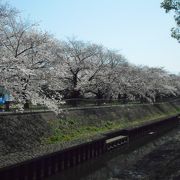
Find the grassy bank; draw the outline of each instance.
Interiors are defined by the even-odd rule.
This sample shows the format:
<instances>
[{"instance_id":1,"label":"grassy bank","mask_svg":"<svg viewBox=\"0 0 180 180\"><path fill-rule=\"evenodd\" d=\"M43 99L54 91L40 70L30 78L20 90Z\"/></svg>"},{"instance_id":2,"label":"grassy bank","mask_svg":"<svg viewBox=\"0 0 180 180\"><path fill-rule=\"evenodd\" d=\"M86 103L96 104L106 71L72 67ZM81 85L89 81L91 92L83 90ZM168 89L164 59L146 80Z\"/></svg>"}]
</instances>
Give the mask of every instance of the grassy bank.
<instances>
[{"instance_id":1,"label":"grassy bank","mask_svg":"<svg viewBox=\"0 0 180 180\"><path fill-rule=\"evenodd\" d=\"M157 119L162 118L180 113L180 100L179 102L143 105L129 105L113 107L89 108L68 110L68 111L62 113L60 117L56 117L54 113L50 112L24 113L0 114L0 167L3 167L27 160L58 151L83 143L91 141L102 137L102 133L108 132L117 129L136 126L152 121L156 121Z\"/></svg>"},{"instance_id":2,"label":"grassy bank","mask_svg":"<svg viewBox=\"0 0 180 180\"><path fill-rule=\"evenodd\" d=\"M157 119L180 113L180 100L179 102L167 103L160 104L138 105L130 105L111 107L89 108L68 110L63 112L60 117L56 117L52 112L23 113L5 114L7 115L0 114L0 157L3 157L5 155L9 156L10 153L22 152L31 151L35 148L44 146L49 147L50 144L54 146L60 146L66 144L74 144L88 141L97 137L103 133L113 130L118 129L129 127L137 126Z\"/></svg>"},{"instance_id":3,"label":"grassy bank","mask_svg":"<svg viewBox=\"0 0 180 180\"><path fill-rule=\"evenodd\" d=\"M104 108L87 110L82 110L66 113L65 114L64 118L54 120L49 122L52 132L51 136L42 139L42 143L45 144L61 143L74 140L81 139L87 139L95 135L107 132L113 130L124 128L138 126L149 122L158 120L162 118L180 113L180 108L179 103L162 103L164 104L146 105L132 105L113 108Z\"/></svg>"}]
</instances>

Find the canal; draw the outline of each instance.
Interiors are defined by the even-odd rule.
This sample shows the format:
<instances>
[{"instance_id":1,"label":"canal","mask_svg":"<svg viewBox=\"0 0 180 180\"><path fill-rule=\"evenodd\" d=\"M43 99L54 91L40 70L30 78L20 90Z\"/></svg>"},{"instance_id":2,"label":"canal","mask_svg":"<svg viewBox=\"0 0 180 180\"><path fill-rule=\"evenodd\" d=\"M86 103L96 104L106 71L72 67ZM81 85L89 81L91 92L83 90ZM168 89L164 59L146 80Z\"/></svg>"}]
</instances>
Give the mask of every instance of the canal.
<instances>
[{"instance_id":1,"label":"canal","mask_svg":"<svg viewBox=\"0 0 180 180\"><path fill-rule=\"evenodd\" d=\"M180 178L180 126L168 132L157 136L154 134L142 139L139 139L135 142L129 146L125 146L120 149L116 149L110 152L106 153L99 157L62 172L52 177L45 179L48 180L103 180L111 180L146 179L176 179Z\"/></svg>"}]
</instances>

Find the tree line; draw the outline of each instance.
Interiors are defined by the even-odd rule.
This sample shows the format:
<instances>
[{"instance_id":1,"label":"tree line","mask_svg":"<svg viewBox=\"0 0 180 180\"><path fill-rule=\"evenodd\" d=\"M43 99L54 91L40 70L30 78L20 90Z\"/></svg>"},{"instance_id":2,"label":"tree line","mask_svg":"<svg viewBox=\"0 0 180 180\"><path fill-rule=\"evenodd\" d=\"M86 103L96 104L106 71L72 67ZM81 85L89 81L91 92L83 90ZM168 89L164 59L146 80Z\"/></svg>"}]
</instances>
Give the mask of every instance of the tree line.
<instances>
[{"instance_id":1,"label":"tree line","mask_svg":"<svg viewBox=\"0 0 180 180\"><path fill-rule=\"evenodd\" d=\"M80 98L85 98L87 97L99 99L118 99L122 98L132 100L136 100L152 102L165 97L174 97L180 95L180 76L169 73L162 68L143 66L137 66L132 64L119 52L94 43L82 41L75 38L70 38L66 40L58 40L48 33L40 30L37 25L29 22L23 21L18 11L7 4L0 3L0 52L1 56L0 63L0 85L4 86L12 95L15 101L19 103L19 109L29 102L33 104L44 104L49 108L58 112L59 108L59 104L63 103L63 99Z\"/></svg>"}]
</instances>

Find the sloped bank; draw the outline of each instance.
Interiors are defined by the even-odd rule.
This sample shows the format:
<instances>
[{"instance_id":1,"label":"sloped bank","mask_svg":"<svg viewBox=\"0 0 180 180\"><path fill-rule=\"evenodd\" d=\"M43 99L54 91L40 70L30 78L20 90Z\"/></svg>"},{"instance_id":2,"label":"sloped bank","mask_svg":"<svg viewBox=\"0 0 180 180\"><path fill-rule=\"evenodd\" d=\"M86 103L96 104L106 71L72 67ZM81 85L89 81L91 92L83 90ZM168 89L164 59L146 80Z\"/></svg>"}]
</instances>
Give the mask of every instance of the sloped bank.
<instances>
[{"instance_id":1,"label":"sloped bank","mask_svg":"<svg viewBox=\"0 0 180 180\"><path fill-rule=\"evenodd\" d=\"M123 129L118 130L105 133L100 136L82 143L77 144L64 147L64 148L60 147L56 149L44 149L41 151L37 151L42 148L37 149L28 154L26 151L25 154L16 154L16 156L9 156L7 160L6 157L0 159L2 161L0 169L0 179L7 180L18 179L16 180L27 179L31 179L38 180L46 178L58 173L69 168L77 165L84 162L97 157L113 149L119 147L124 147L129 148L128 144L133 143L140 139L147 139L159 136L159 135L172 129L173 128L178 127L179 119L177 115L175 116L170 116L157 121L153 122L133 128ZM112 139L116 139L113 144L109 144ZM119 139L119 137L123 137L123 139ZM152 134L151 132L156 132ZM15 160L14 162L11 160Z\"/></svg>"},{"instance_id":2,"label":"sloped bank","mask_svg":"<svg viewBox=\"0 0 180 180\"><path fill-rule=\"evenodd\" d=\"M159 131L161 126L156 127L157 123L153 123L153 126L148 126L148 129L141 124L158 120L154 118L160 117L168 123L162 124L162 128L165 127L169 128L168 122L173 126L177 126L178 119L175 119L176 123L174 125L174 115L172 118L168 116L179 113L179 101L169 103L152 105L143 105L114 107L119 109L119 111L113 111L113 107L109 109L110 114L114 112L119 112L124 113L124 119L128 113L126 112L133 113L136 111L143 112L143 116L138 117L136 116L124 120L122 119L123 115L119 119L113 118L111 120L98 118L94 122L92 121L83 124L79 111L84 111L83 109L79 110L73 110L79 117L79 121L71 119L72 115L72 112L64 112L62 119L56 118L51 112L41 113L33 113L33 116L29 113L21 114L21 118L19 119L20 114L16 114L16 121L12 123L15 130L11 134L13 127L6 128L7 132L3 134L9 135L10 137L15 136L17 141L13 144L6 140L6 145L11 146L11 151L6 153L6 155L0 156L0 169L2 173L4 168L7 170L3 175L0 173L3 177L7 175L9 176L9 172L9 168L15 173L12 168L18 168L19 175L24 176L21 172L25 165L27 171L32 165L33 167L31 173L35 173L38 178L42 175L41 172L43 169L43 176L49 176L59 169L66 168L55 156L66 157L67 167L71 166L71 163L78 163L91 156L95 157L103 152L105 139L107 138L107 131L111 131L120 127L129 127L142 125L140 127L127 130L136 134L134 136L143 134L147 132L151 132L154 128ZM78 150L78 154L75 153L76 161L70 161L69 150L72 150L80 147L83 153ZM24 147L20 143L23 139L18 140L19 134L19 129L25 139L27 139L31 139L28 143L26 142ZM96 108L96 116L103 111L108 111L108 108ZM69 128L71 131L76 131L79 133L70 136L67 140L66 133L70 132ZM2 116L5 118L2 122L9 121L8 114ZM40 172L36 168L38 162L42 167ZM60 129L65 135L63 138L59 139L60 135ZM41 126L41 133L35 133L38 129ZM31 135L26 137L27 128ZM22 121L18 126L15 122L20 120ZM44 141L52 137L54 141ZM84 151L86 151L90 155L84 156ZM53 168L55 164L61 164L55 168ZM116 124L107 124L109 121ZM83 127L88 128L83 132ZM44 171L44 167L48 169L48 171ZM44 123L35 122L39 120ZM25 146L30 148L24 150ZM115 113L113 117L118 117ZM9 114L9 116L14 116L13 114ZM32 139L35 135L36 139ZM83 146L87 146L85 150ZM65 152L65 156L61 154ZM37 143L32 143L33 140ZM13 147L16 143L16 148ZM17 128L20 124L22 125L18 128ZM82 158L78 159L80 155ZM155 109L157 113L154 113ZM84 118L86 118L81 112ZM46 125L42 127L42 124ZM56 159L53 159L54 155ZM35 126L31 125L35 124Z\"/></svg>"},{"instance_id":3,"label":"sloped bank","mask_svg":"<svg viewBox=\"0 0 180 180\"><path fill-rule=\"evenodd\" d=\"M4 112L0 113L0 156L3 156L9 153L13 153L15 152L22 151L33 148L34 147L41 143L41 139L44 137L48 137L52 134L50 125L49 121L56 118L55 114L51 112L40 112L34 113L30 112L24 113L2 113Z\"/></svg>"},{"instance_id":4,"label":"sloped bank","mask_svg":"<svg viewBox=\"0 0 180 180\"><path fill-rule=\"evenodd\" d=\"M137 126L152 121L171 115L175 115L175 114L180 112L180 100L172 102L167 103L147 104L126 105L107 107L94 108L90 108L72 109L64 112L61 118L51 122L52 131L52 135L44 139L44 143L50 144L60 142L65 142L74 140L79 139L86 139L92 136L99 134L116 129L118 129Z\"/></svg>"},{"instance_id":5,"label":"sloped bank","mask_svg":"<svg viewBox=\"0 0 180 180\"><path fill-rule=\"evenodd\" d=\"M131 105L111 107L106 107L86 109L79 109L77 110L73 109L65 111L62 113L61 117L57 118L52 112L23 113L15 114L11 113L7 114L0 113L0 156L8 155L9 154L28 150L29 151L35 147L40 146L47 146L51 144L58 144L58 146L69 144L79 143L91 139L99 134L113 130L123 128L136 126L144 123L171 115L174 115L180 112L180 101L174 101L176 102L165 103L150 105Z\"/></svg>"}]
</instances>

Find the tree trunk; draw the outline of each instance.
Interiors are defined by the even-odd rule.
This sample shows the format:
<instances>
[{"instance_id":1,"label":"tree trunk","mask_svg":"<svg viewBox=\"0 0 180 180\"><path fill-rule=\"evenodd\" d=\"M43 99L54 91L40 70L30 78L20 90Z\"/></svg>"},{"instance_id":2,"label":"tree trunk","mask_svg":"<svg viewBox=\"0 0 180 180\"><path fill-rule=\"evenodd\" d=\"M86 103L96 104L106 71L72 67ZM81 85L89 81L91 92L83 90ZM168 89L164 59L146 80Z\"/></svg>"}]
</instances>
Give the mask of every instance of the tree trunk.
<instances>
[{"instance_id":1,"label":"tree trunk","mask_svg":"<svg viewBox=\"0 0 180 180\"><path fill-rule=\"evenodd\" d=\"M24 105L24 109L26 109L26 110L30 108L30 104L28 100L26 100L26 103Z\"/></svg>"},{"instance_id":2,"label":"tree trunk","mask_svg":"<svg viewBox=\"0 0 180 180\"><path fill-rule=\"evenodd\" d=\"M9 111L10 109L10 103L11 102L7 101L5 103L5 111Z\"/></svg>"}]
</instances>

